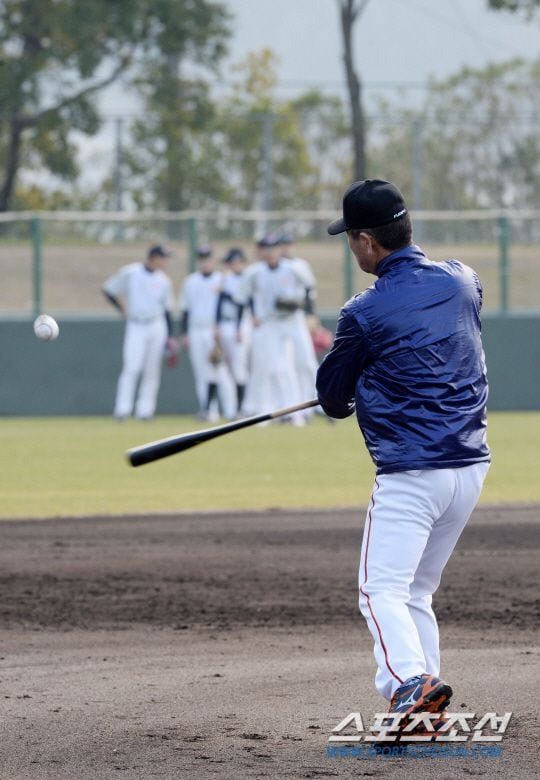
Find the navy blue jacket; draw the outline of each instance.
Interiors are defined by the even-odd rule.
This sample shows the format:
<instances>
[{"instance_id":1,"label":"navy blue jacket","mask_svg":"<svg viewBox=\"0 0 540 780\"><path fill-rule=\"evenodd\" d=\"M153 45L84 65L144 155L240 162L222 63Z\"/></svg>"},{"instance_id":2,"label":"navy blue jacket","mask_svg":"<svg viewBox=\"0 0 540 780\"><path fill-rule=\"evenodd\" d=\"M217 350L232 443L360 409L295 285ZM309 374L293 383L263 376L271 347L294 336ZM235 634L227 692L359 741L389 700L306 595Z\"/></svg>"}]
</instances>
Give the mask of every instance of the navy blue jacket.
<instances>
[{"instance_id":1,"label":"navy blue jacket","mask_svg":"<svg viewBox=\"0 0 540 780\"><path fill-rule=\"evenodd\" d=\"M320 365L317 376L318 398L325 412L335 418L347 417L355 411L368 449L379 474L420 469L460 467L490 459L486 436L486 405L488 390L480 324L482 288L475 271L455 259L440 263L430 261L417 246L412 245L394 252L382 260L377 267L378 278L370 288L352 298L341 310L333 347Z\"/></svg>"}]
</instances>

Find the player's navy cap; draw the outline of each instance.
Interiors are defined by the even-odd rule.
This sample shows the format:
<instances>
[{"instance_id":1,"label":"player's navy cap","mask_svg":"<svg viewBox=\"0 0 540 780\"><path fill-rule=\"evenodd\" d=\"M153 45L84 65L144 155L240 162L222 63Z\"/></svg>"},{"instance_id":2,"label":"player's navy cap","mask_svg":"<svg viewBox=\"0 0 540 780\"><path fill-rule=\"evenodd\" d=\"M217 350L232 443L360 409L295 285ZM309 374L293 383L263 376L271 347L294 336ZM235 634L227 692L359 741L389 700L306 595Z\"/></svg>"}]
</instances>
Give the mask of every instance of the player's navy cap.
<instances>
[{"instance_id":1,"label":"player's navy cap","mask_svg":"<svg viewBox=\"0 0 540 780\"><path fill-rule=\"evenodd\" d=\"M343 217L336 220L328 225L327 230L330 235L335 235L353 229L369 229L389 224L402 217L408 212L402 195L398 188L390 182L375 179L355 182L347 189L343 198Z\"/></svg>"},{"instance_id":2,"label":"player's navy cap","mask_svg":"<svg viewBox=\"0 0 540 780\"><path fill-rule=\"evenodd\" d=\"M223 258L222 262L227 263L233 262L235 259L246 260L244 252L241 248L237 247L231 247Z\"/></svg>"},{"instance_id":3,"label":"player's navy cap","mask_svg":"<svg viewBox=\"0 0 540 780\"><path fill-rule=\"evenodd\" d=\"M259 239L257 242L257 246L263 248L277 247L280 243L278 235L274 234L267 234Z\"/></svg>"},{"instance_id":4,"label":"player's navy cap","mask_svg":"<svg viewBox=\"0 0 540 780\"><path fill-rule=\"evenodd\" d=\"M281 245L294 243L294 239L292 235L289 233L284 232L286 233L282 233L279 237L279 242Z\"/></svg>"},{"instance_id":5,"label":"player's navy cap","mask_svg":"<svg viewBox=\"0 0 540 780\"><path fill-rule=\"evenodd\" d=\"M198 258L202 259L210 257L214 251L210 245L202 245L196 248L196 253Z\"/></svg>"},{"instance_id":6,"label":"player's navy cap","mask_svg":"<svg viewBox=\"0 0 540 780\"><path fill-rule=\"evenodd\" d=\"M167 249L161 245L155 245L150 247L148 251L148 257L156 257L154 256L163 257L169 257L171 253Z\"/></svg>"}]
</instances>

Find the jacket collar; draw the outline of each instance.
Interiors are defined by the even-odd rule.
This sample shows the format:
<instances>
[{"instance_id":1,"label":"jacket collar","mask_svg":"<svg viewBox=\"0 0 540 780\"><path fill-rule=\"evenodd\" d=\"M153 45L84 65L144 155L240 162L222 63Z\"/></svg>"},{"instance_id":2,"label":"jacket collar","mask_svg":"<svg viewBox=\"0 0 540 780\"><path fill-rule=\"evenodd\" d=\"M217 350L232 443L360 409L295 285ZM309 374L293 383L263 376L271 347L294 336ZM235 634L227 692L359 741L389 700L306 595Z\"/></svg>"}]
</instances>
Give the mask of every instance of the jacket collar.
<instances>
[{"instance_id":1,"label":"jacket collar","mask_svg":"<svg viewBox=\"0 0 540 780\"><path fill-rule=\"evenodd\" d=\"M399 261L404 260L420 260L425 259L425 255L419 247L414 244L409 244L411 245L399 249L385 257L378 265L376 270L376 274L379 278L385 274L392 267Z\"/></svg>"}]
</instances>

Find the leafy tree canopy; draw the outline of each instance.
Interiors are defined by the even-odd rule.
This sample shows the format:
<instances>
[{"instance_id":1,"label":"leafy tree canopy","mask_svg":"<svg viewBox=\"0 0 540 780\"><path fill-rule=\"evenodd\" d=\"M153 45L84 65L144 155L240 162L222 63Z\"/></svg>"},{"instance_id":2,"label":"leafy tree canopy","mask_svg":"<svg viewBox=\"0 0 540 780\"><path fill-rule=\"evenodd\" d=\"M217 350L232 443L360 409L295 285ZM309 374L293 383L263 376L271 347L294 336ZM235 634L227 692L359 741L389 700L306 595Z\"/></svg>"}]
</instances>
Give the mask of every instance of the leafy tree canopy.
<instances>
[{"instance_id":1,"label":"leafy tree canopy","mask_svg":"<svg viewBox=\"0 0 540 780\"><path fill-rule=\"evenodd\" d=\"M423 208L448 209L495 207L534 208L540 201L540 154L535 107L540 104L540 60L529 62L516 59L478 69L465 68L447 80L432 83L421 111L404 111L397 123L395 108L382 107L382 119L386 111L387 123L382 141L372 153L370 174L393 178L401 183L409 196L414 188L413 176L422 177ZM420 150L419 160L414 160L415 142Z\"/></svg>"},{"instance_id":2,"label":"leafy tree canopy","mask_svg":"<svg viewBox=\"0 0 540 780\"><path fill-rule=\"evenodd\" d=\"M0 210L6 210L12 197L19 168L42 166L68 181L76 175L75 150L68 140L71 129L90 134L97 132L100 122L94 100L96 93L123 75L130 81L136 76L141 89L159 69L170 67L171 58L177 61L189 60L194 66L214 67L225 52L229 28L229 16L223 3L206 0L96 0L85 2L75 0L3 0L0 11Z\"/></svg>"},{"instance_id":3,"label":"leafy tree canopy","mask_svg":"<svg viewBox=\"0 0 540 780\"><path fill-rule=\"evenodd\" d=\"M488 6L495 10L505 10L513 12L525 12L529 17L533 15L535 11L540 8L540 0L488 0Z\"/></svg>"}]
</instances>

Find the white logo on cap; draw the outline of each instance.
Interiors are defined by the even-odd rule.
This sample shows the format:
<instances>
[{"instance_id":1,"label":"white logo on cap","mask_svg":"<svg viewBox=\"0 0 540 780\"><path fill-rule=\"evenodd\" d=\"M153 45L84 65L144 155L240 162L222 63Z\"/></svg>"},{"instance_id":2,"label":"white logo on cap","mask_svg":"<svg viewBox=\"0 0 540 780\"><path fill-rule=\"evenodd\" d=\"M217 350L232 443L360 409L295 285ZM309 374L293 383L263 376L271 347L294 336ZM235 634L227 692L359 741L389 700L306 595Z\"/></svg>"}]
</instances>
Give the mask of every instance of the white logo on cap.
<instances>
[{"instance_id":1,"label":"white logo on cap","mask_svg":"<svg viewBox=\"0 0 540 780\"><path fill-rule=\"evenodd\" d=\"M406 213L406 207L399 212L393 215L393 219L396 219L400 217Z\"/></svg>"}]
</instances>

